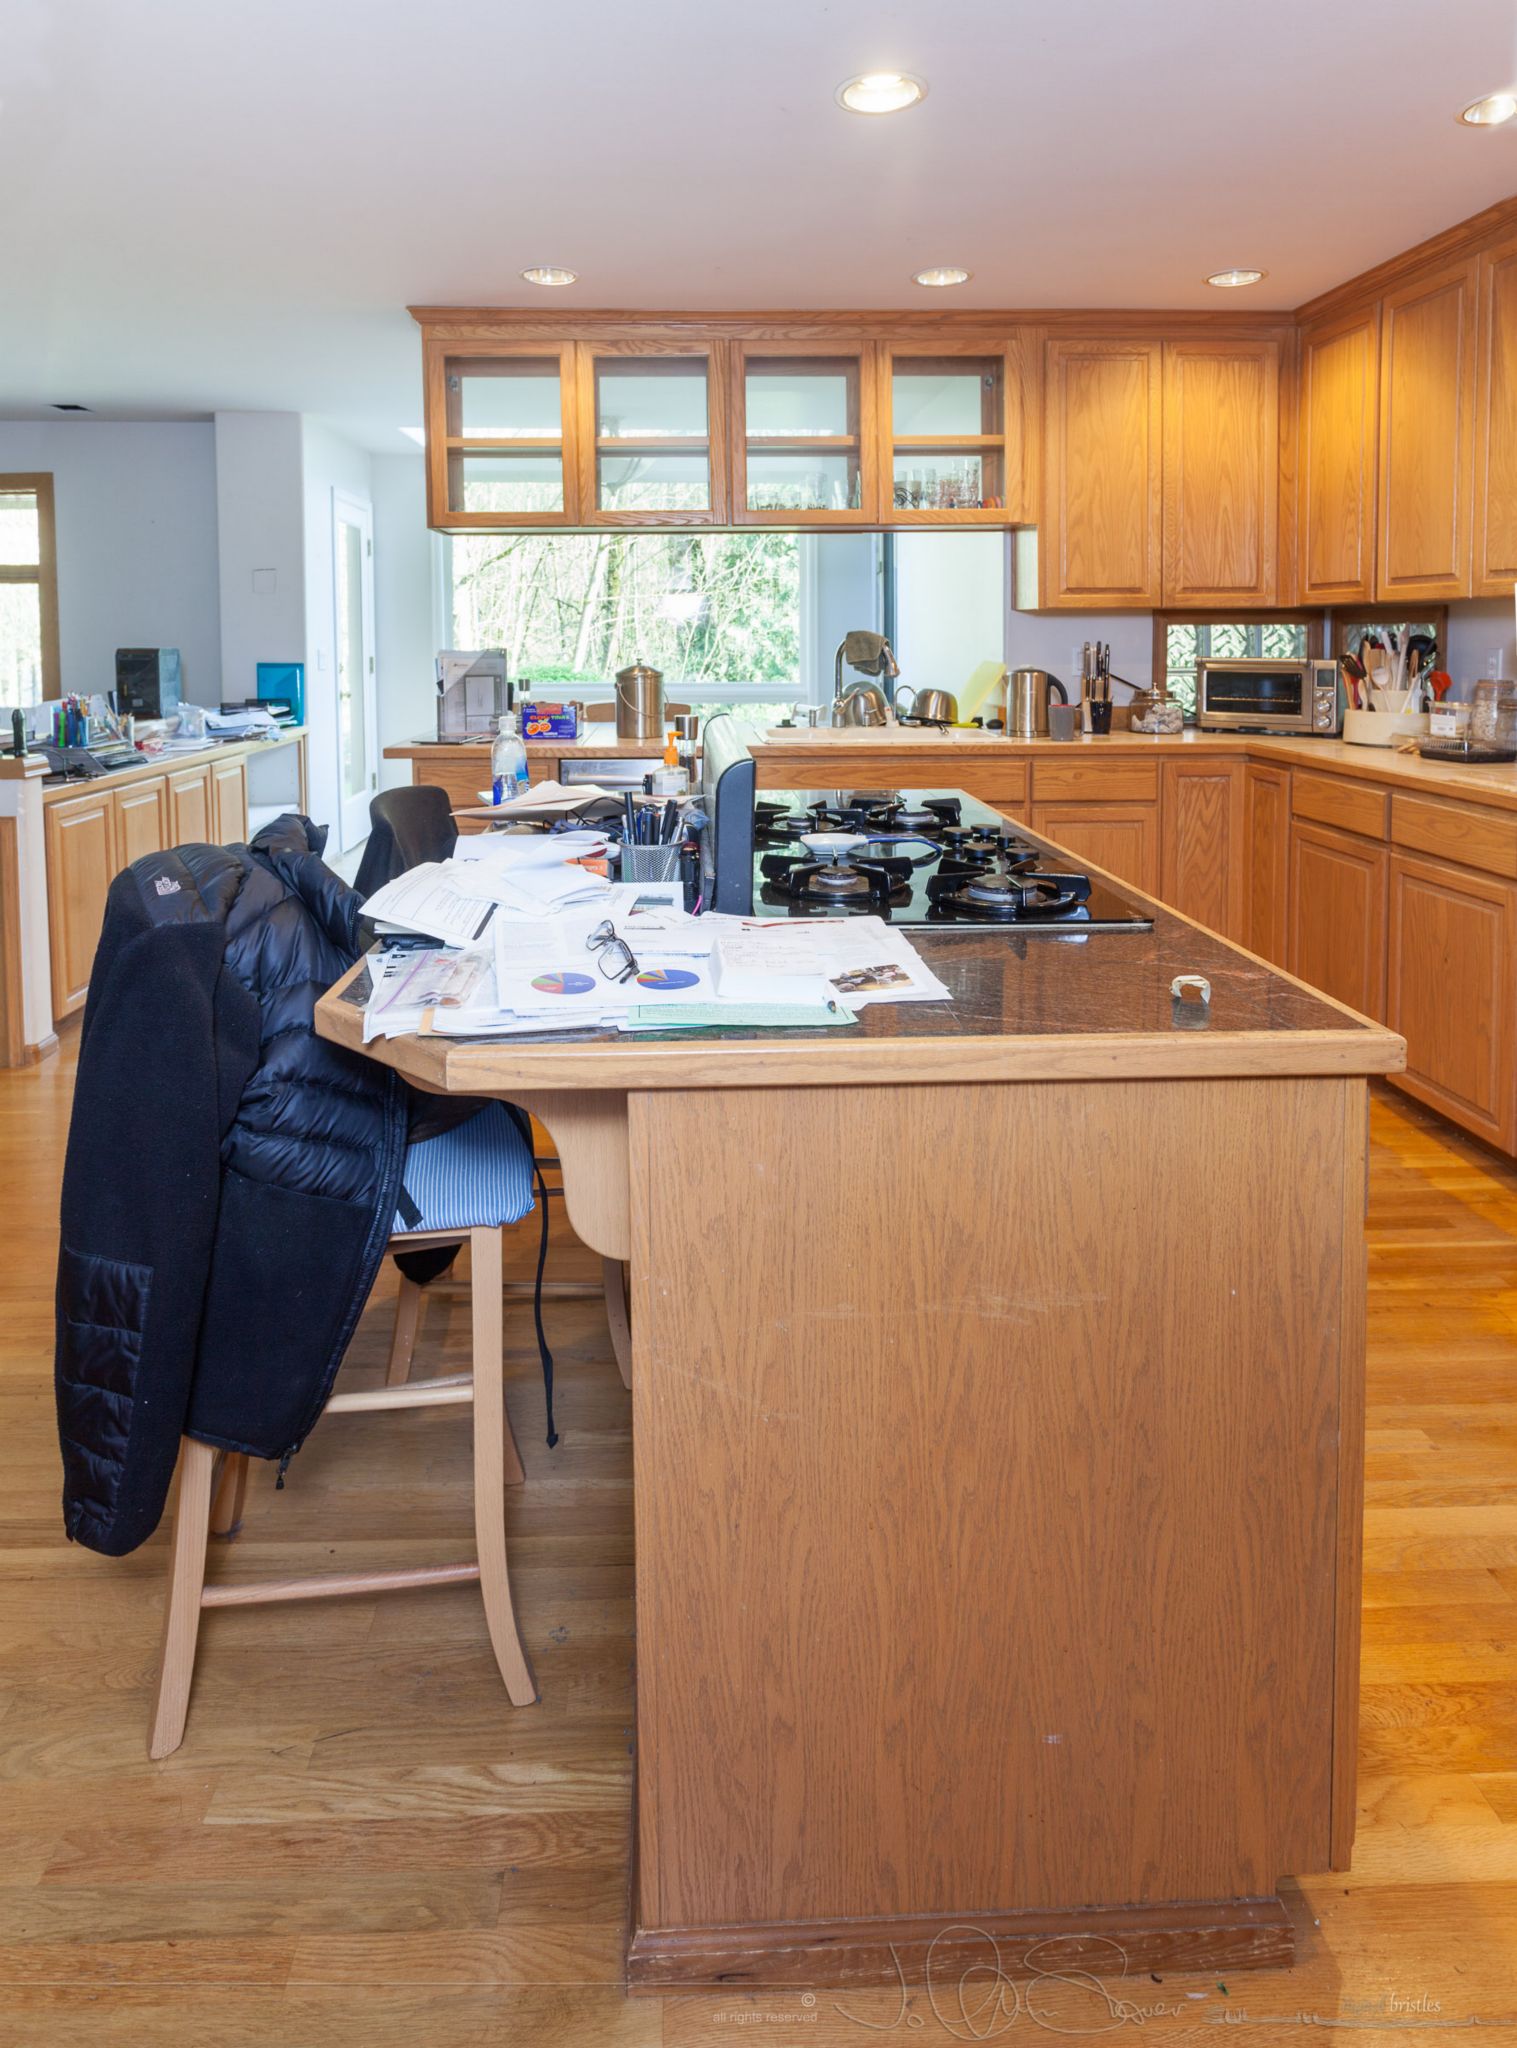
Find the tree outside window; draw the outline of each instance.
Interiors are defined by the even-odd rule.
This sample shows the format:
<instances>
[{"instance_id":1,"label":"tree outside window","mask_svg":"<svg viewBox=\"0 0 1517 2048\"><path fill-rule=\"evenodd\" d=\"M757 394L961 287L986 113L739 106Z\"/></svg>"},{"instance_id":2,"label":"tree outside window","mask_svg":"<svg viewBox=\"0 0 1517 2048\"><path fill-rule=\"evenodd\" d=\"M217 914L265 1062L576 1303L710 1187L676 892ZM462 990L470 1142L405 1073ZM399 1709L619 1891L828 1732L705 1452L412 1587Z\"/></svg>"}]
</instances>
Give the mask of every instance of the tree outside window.
<instances>
[{"instance_id":1,"label":"tree outside window","mask_svg":"<svg viewBox=\"0 0 1517 2048\"><path fill-rule=\"evenodd\" d=\"M453 645L464 648L503 647L516 681L576 695L603 694L616 671L639 660L663 671L668 692L706 712L738 705L747 716L782 716L801 692L801 568L798 535L766 531L752 535L672 533L472 534L452 538Z\"/></svg>"}]
</instances>

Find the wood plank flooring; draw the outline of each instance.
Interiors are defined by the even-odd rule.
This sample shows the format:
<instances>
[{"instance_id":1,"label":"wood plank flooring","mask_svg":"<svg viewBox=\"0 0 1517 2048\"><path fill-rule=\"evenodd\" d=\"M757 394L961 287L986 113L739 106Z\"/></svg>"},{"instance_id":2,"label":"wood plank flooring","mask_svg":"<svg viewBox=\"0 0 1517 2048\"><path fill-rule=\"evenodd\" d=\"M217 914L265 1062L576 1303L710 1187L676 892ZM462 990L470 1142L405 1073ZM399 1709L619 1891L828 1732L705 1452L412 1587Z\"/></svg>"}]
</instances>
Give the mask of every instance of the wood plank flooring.
<instances>
[{"instance_id":1,"label":"wood plank flooring","mask_svg":"<svg viewBox=\"0 0 1517 2048\"><path fill-rule=\"evenodd\" d=\"M1292 1888L1304 1960L1290 1976L1123 1981L1121 1969L1012 1987L993 1975L878 1994L739 1994L628 2001L618 1985L627 1878L633 1649L629 1412L597 1301L550 1301L563 1443L548 1452L529 1310L508 1309L508 1397L529 1480L510 1500L511 1573L543 1701L517 1712L504 1699L474 1588L208 1615L185 1746L156 1768L144 1755L166 1533L128 1560L103 1560L62 1541L50 1374L56 1195L70 1098L72 1042L56 1059L0 1078L0 1472L0 2043L5 2048L171 2048L214 2041L221 2048L465 2048L508 2040L553 2048L708 2048L742 2029L797 2029L809 2043L997 2038L1020 2028L1091 2034L1137 2023L1167 2035L1227 2023L1254 2041L1300 2040L1302 2024L1335 2024L1378 2039L1470 2023L1517 2036L1517 1172L1389 1091L1376 1094L1371 1198L1370 1405L1360 1826L1353 1873ZM331 1419L296 1460L283 1493L256 1467L243 1536L212 1560L221 1575L441 1560L469 1542L467 1411ZM358 1385L381 1372L394 1284L387 1279L365 1317L344 1375ZM467 1304L432 1307L422 1342L446 1371L467 1362ZM599 1263L559 1229L550 1274L594 1280ZM515 1273L531 1270L526 1233L510 1254Z\"/></svg>"}]
</instances>

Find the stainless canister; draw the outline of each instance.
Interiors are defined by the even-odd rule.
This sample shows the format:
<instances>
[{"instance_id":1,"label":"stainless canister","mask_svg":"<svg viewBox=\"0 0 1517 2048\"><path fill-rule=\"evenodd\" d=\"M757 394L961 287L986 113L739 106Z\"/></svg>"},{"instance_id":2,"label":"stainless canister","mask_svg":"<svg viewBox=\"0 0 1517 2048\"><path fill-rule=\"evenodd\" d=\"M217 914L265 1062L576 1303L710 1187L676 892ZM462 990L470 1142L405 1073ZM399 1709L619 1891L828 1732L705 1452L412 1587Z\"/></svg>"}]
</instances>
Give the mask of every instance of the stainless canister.
<instances>
[{"instance_id":1,"label":"stainless canister","mask_svg":"<svg viewBox=\"0 0 1517 2048\"><path fill-rule=\"evenodd\" d=\"M663 672L638 663L618 672L615 679L616 725L617 738L642 742L663 742L665 738Z\"/></svg>"}]
</instances>

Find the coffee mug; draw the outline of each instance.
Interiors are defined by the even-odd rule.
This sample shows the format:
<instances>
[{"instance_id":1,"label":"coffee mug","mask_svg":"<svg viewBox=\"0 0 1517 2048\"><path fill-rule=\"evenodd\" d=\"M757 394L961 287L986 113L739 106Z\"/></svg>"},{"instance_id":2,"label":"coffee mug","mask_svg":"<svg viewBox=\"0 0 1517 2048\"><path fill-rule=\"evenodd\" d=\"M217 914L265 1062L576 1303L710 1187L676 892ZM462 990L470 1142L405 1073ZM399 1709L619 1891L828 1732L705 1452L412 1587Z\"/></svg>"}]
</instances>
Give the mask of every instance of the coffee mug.
<instances>
[{"instance_id":1,"label":"coffee mug","mask_svg":"<svg viewBox=\"0 0 1517 2048\"><path fill-rule=\"evenodd\" d=\"M1089 706L1090 727L1093 734L1109 734L1112 726L1112 714L1113 706L1110 700L1092 701Z\"/></svg>"},{"instance_id":2,"label":"coffee mug","mask_svg":"<svg viewBox=\"0 0 1517 2048\"><path fill-rule=\"evenodd\" d=\"M1070 742L1074 739L1079 712L1079 706L1052 702L1048 707L1048 729L1050 741Z\"/></svg>"}]
</instances>

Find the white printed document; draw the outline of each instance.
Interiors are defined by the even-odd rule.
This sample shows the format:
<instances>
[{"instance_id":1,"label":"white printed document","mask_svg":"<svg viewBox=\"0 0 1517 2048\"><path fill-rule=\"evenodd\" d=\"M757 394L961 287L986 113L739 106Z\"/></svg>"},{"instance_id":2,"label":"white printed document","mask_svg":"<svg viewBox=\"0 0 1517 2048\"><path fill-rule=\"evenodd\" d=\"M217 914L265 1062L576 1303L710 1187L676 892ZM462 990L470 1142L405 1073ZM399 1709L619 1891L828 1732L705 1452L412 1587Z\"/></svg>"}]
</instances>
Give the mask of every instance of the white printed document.
<instances>
[{"instance_id":1,"label":"white printed document","mask_svg":"<svg viewBox=\"0 0 1517 2048\"><path fill-rule=\"evenodd\" d=\"M384 928L419 933L465 949L489 944L489 927L495 912L494 900L463 892L456 884L451 863L425 863L411 869L374 893L363 905L364 915Z\"/></svg>"}]
</instances>

